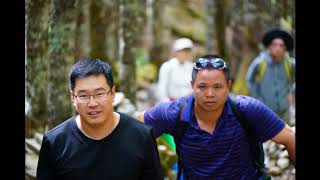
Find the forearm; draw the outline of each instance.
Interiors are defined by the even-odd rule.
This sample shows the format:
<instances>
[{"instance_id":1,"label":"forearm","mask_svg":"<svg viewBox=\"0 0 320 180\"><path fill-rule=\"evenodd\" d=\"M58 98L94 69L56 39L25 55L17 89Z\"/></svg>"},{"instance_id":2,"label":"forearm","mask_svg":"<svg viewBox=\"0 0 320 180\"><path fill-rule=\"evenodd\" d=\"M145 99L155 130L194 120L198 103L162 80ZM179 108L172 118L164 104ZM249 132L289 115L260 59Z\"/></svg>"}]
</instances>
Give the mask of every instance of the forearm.
<instances>
[{"instance_id":1,"label":"forearm","mask_svg":"<svg viewBox=\"0 0 320 180\"><path fill-rule=\"evenodd\" d=\"M292 164L295 166L296 153L295 148L296 150L295 145L295 139L294 137L292 141L290 141L290 142L287 146L286 144L286 149L287 149L289 156L289 158Z\"/></svg>"}]
</instances>

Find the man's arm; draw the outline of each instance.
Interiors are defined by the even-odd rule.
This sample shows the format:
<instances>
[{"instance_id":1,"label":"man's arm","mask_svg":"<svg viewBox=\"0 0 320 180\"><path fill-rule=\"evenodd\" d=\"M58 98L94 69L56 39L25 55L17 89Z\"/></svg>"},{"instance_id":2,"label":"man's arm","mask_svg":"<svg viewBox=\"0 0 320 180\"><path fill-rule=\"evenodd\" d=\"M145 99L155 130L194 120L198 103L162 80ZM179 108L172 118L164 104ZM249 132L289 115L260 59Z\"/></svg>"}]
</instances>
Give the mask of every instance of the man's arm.
<instances>
[{"instance_id":1,"label":"man's arm","mask_svg":"<svg viewBox=\"0 0 320 180\"><path fill-rule=\"evenodd\" d=\"M285 125L285 126L276 136L272 138L272 141L277 142L275 143L281 144L285 146L288 152L290 160L293 164L295 167L295 134L294 130L287 125Z\"/></svg>"}]
</instances>

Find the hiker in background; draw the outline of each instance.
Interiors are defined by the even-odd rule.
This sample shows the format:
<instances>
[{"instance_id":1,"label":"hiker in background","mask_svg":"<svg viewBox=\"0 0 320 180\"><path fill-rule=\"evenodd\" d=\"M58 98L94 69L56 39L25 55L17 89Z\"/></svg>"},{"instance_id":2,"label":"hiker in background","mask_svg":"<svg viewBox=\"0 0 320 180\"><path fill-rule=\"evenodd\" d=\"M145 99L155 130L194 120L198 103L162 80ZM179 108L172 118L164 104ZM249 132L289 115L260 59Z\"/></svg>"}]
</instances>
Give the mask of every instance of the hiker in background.
<instances>
[{"instance_id":1,"label":"hiker in background","mask_svg":"<svg viewBox=\"0 0 320 180\"><path fill-rule=\"evenodd\" d=\"M259 56L255 58L249 67L246 76L246 80L250 91L250 95L260 100L267 105L283 119L291 125L293 125L290 121L290 106L294 106L293 95L291 92L291 90L295 81L295 59L289 56L289 52L293 50L294 44L292 36L287 32L280 29L272 29L266 33L263 37L262 42L267 49L262 51Z\"/></svg>"},{"instance_id":2,"label":"hiker in background","mask_svg":"<svg viewBox=\"0 0 320 180\"><path fill-rule=\"evenodd\" d=\"M158 102L167 102L174 99L190 94L192 90L189 83L190 83L191 77L190 75L192 70L191 54L193 46L193 42L187 38L180 38L175 41L173 45L173 55L175 56L170 59L162 64L159 70L159 76L157 92L158 94Z\"/></svg>"},{"instance_id":3,"label":"hiker in background","mask_svg":"<svg viewBox=\"0 0 320 180\"><path fill-rule=\"evenodd\" d=\"M37 169L37 180L56 180L60 179L77 180L123 179L138 180L148 180L152 179L159 180L163 179L158 151L152 129L148 126L122 113L113 111L113 103L115 96L115 89L112 71L110 66L106 63L97 59L83 59L74 64L69 74L69 78L70 96L73 104L78 114L70 118L61 124L51 130L44 135L41 147Z\"/></svg>"},{"instance_id":4,"label":"hiker in background","mask_svg":"<svg viewBox=\"0 0 320 180\"><path fill-rule=\"evenodd\" d=\"M258 160L251 152L260 152L258 156L263 158L263 151L259 151L252 146L259 144L260 150L263 142L270 140L284 145L288 151L289 157L295 166L295 133L282 119L269 108L260 101L248 96L233 96L229 95L231 84L228 65L218 55L207 55L198 59L193 65L191 85L193 90L193 94L165 103L160 104L147 110L137 118L154 128L153 129L154 136L158 137L164 133L169 133L175 137L176 146L179 159L179 172L176 179L180 179L181 171L185 180L196 179L257 179L263 176L263 161ZM260 162L259 168L254 162Z\"/></svg>"}]
</instances>

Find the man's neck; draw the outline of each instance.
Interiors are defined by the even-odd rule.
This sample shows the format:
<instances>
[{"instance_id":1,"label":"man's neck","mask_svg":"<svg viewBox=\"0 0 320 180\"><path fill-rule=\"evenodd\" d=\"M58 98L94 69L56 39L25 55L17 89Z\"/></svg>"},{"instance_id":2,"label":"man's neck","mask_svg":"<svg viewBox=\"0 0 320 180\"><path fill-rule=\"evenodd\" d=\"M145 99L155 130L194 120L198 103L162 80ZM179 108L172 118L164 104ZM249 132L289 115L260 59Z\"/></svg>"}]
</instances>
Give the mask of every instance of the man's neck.
<instances>
[{"instance_id":1,"label":"man's neck","mask_svg":"<svg viewBox=\"0 0 320 180\"><path fill-rule=\"evenodd\" d=\"M276 56L270 55L271 58L273 62L278 62L284 59L285 56L284 55L280 56Z\"/></svg>"},{"instance_id":2,"label":"man's neck","mask_svg":"<svg viewBox=\"0 0 320 180\"><path fill-rule=\"evenodd\" d=\"M118 113L114 112L113 112L109 119L100 124L96 124L94 125L88 124L80 119L80 115L76 117L76 122L78 127L83 134L92 139L96 140L100 140L109 135L115 129L118 124L120 119L120 115Z\"/></svg>"},{"instance_id":3,"label":"man's neck","mask_svg":"<svg viewBox=\"0 0 320 180\"><path fill-rule=\"evenodd\" d=\"M223 107L218 109L214 111L207 111L201 108L196 104L194 106L194 110L195 116L197 120L198 126L199 124L200 129L204 130L209 133L212 134L221 115L223 110Z\"/></svg>"}]
</instances>

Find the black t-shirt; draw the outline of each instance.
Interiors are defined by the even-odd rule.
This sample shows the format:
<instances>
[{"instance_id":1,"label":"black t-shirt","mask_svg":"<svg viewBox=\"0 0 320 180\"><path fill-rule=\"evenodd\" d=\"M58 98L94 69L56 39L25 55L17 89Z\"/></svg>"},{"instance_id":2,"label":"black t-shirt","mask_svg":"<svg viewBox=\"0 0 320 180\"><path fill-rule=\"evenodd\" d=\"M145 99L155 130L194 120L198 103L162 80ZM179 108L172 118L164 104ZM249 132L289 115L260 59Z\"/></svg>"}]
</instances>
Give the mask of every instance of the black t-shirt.
<instances>
[{"instance_id":1,"label":"black t-shirt","mask_svg":"<svg viewBox=\"0 0 320 180\"><path fill-rule=\"evenodd\" d=\"M37 180L43 180L61 179L72 180L110 180L114 179L127 180L139 180L143 179L148 180L157 180L163 179L161 169L158 151L155 139L151 128L145 124L134 119L124 114L120 113L120 119L119 123L112 133L100 140L93 140L84 135L79 129L76 124L75 117L70 118L60 125L50 131L44 135L39 157L37 172Z\"/></svg>"}]
</instances>

